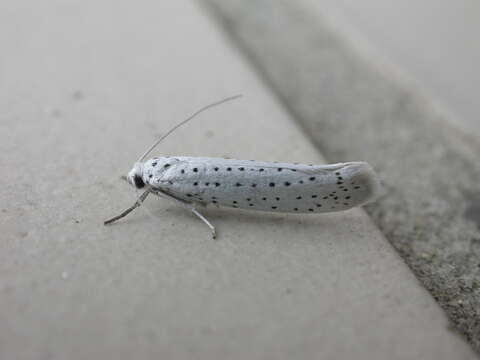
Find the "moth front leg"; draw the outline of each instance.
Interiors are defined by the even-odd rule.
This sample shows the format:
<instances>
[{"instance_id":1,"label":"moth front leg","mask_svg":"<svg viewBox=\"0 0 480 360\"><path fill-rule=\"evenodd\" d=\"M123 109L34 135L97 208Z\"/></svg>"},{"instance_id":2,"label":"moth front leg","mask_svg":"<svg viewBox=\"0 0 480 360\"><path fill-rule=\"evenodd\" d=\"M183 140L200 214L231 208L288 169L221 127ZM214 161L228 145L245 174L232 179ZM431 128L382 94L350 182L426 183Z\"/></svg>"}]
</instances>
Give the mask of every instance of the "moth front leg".
<instances>
[{"instance_id":1,"label":"moth front leg","mask_svg":"<svg viewBox=\"0 0 480 360\"><path fill-rule=\"evenodd\" d=\"M112 218L105 221L104 220L104 225L107 225L112 223L126 216L135 209L140 206L151 192L151 188L150 188L140 195L140 196L133 205L124 211L120 214Z\"/></svg>"}]
</instances>

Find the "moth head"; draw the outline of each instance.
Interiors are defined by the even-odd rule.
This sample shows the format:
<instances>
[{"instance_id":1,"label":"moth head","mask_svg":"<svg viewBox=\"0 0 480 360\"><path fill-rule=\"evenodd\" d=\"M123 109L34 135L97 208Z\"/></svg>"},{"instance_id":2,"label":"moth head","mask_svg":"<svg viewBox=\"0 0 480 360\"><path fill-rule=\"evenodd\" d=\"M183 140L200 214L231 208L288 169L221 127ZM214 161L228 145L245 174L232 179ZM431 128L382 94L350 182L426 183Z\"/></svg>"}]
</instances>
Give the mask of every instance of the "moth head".
<instances>
[{"instance_id":1,"label":"moth head","mask_svg":"<svg viewBox=\"0 0 480 360\"><path fill-rule=\"evenodd\" d=\"M143 163L137 162L127 175L127 181L138 189L145 187L145 183L143 180Z\"/></svg>"}]
</instances>

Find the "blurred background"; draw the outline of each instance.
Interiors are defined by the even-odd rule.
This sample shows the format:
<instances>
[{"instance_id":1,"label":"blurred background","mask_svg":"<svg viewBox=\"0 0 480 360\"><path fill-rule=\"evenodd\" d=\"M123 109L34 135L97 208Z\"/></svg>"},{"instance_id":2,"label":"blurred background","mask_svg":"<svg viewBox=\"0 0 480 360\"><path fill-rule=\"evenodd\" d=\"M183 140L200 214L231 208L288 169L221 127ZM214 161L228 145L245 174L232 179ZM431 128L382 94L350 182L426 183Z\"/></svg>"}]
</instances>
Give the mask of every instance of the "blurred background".
<instances>
[{"instance_id":1,"label":"blurred background","mask_svg":"<svg viewBox=\"0 0 480 360\"><path fill-rule=\"evenodd\" d=\"M480 60L480 43L477 38L480 33L480 5L478 1L471 0L449 1L444 0L404 1L386 1L374 0L358 2L345 0L335 1L309 1L311 6L326 15L340 28L382 58L396 65L403 74L430 95L446 110L453 113L451 118L457 125L479 132L477 87L480 81L478 67Z\"/></svg>"}]
</instances>

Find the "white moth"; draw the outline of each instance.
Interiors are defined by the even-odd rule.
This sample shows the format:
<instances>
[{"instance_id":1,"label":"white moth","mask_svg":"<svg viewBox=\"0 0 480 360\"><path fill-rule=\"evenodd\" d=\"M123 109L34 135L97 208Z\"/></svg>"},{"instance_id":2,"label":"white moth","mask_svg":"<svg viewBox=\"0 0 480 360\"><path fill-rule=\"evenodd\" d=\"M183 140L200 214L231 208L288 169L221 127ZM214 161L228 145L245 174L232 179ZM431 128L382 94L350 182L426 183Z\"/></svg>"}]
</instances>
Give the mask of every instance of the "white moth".
<instances>
[{"instance_id":1,"label":"white moth","mask_svg":"<svg viewBox=\"0 0 480 360\"><path fill-rule=\"evenodd\" d=\"M137 161L127 177L127 181L138 189L146 189L133 205L121 214L104 222L109 224L123 217L140 205L151 194L170 199L188 208L209 227L215 239L216 235L214 226L195 209L197 205L205 206L209 204L242 209L289 213L321 213L346 210L366 203L374 197L378 186L377 177L371 167L365 162L353 162L323 165L310 165L294 163L265 162L252 160L241 160L218 158L177 156L169 157L156 157L143 161L158 143L176 129L204 110L239 97L234 96L206 106L176 126L160 139Z\"/></svg>"}]
</instances>

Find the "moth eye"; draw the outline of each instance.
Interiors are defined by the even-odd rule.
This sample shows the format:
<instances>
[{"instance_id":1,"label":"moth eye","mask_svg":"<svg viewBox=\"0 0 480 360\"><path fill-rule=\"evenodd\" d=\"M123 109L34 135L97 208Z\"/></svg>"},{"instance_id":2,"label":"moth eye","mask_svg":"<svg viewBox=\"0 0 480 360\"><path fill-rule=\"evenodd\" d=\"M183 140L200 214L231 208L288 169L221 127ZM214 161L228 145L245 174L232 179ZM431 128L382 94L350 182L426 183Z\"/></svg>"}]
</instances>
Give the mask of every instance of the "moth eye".
<instances>
[{"instance_id":1,"label":"moth eye","mask_svg":"<svg viewBox=\"0 0 480 360\"><path fill-rule=\"evenodd\" d=\"M135 175L133 179L134 181L135 187L139 189L144 187L145 185L144 181L143 180L140 176L136 175Z\"/></svg>"}]
</instances>

